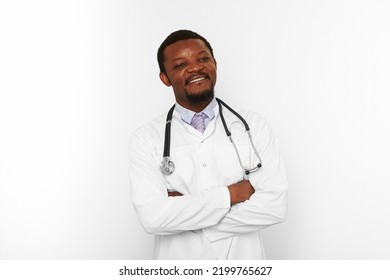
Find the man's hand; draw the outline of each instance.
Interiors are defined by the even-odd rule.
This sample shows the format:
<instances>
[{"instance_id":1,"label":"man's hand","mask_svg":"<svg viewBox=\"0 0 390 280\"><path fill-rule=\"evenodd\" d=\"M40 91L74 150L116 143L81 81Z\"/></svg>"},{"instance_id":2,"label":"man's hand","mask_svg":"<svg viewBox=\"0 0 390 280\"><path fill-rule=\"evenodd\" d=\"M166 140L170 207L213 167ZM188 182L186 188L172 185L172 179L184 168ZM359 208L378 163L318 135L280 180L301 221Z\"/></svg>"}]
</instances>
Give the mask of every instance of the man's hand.
<instances>
[{"instance_id":1,"label":"man's hand","mask_svg":"<svg viewBox=\"0 0 390 280\"><path fill-rule=\"evenodd\" d=\"M248 180L244 180L237 183L228 186L228 187L230 193L230 197L231 205L242 202L248 200L255 191L253 187Z\"/></svg>"},{"instance_id":2,"label":"man's hand","mask_svg":"<svg viewBox=\"0 0 390 280\"><path fill-rule=\"evenodd\" d=\"M168 196L170 197L177 196L181 196L183 195L179 192L175 191L169 192L168 190Z\"/></svg>"},{"instance_id":3,"label":"man's hand","mask_svg":"<svg viewBox=\"0 0 390 280\"><path fill-rule=\"evenodd\" d=\"M229 191L230 195L230 199L231 205L233 205L248 200L255 191L253 187L248 180L244 180L237 183L228 186ZM172 192L168 192L168 196L171 197L178 196L182 196L181 192L173 191Z\"/></svg>"}]
</instances>

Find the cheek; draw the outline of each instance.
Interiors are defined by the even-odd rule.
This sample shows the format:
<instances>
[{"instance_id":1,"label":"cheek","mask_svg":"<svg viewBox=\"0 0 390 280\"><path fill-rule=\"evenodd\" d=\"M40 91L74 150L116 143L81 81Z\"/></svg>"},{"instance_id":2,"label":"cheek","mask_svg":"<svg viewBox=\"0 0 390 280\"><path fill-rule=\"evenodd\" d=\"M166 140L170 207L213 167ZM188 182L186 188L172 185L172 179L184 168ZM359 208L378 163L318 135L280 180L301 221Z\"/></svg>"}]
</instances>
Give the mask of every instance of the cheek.
<instances>
[{"instance_id":1,"label":"cheek","mask_svg":"<svg viewBox=\"0 0 390 280\"><path fill-rule=\"evenodd\" d=\"M178 73L172 76L172 83L178 86L180 86L184 84L184 79L182 74L180 73Z\"/></svg>"},{"instance_id":2,"label":"cheek","mask_svg":"<svg viewBox=\"0 0 390 280\"><path fill-rule=\"evenodd\" d=\"M216 68L214 67L210 72L211 79L215 82L217 77Z\"/></svg>"},{"instance_id":3,"label":"cheek","mask_svg":"<svg viewBox=\"0 0 390 280\"><path fill-rule=\"evenodd\" d=\"M213 64L208 67L210 73L212 73L214 77L216 74L216 66Z\"/></svg>"},{"instance_id":4,"label":"cheek","mask_svg":"<svg viewBox=\"0 0 390 280\"><path fill-rule=\"evenodd\" d=\"M180 91L183 87L184 89L184 84L183 80L176 77L172 77L171 84L174 90L178 90Z\"/></svg>"}]
</instances>

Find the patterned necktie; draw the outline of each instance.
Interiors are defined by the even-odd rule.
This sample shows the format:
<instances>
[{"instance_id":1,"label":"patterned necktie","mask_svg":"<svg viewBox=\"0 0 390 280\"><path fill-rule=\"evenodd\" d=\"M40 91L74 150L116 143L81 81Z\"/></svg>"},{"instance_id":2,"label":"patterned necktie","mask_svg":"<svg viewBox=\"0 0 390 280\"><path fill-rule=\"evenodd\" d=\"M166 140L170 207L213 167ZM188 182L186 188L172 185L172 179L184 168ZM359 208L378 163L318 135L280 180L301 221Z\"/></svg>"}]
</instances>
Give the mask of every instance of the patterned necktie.
<instances>
[{"instance_id":1,"label":"patterned necktie","mask_svg":"<svg viewBox=\"0 0 390 280\"><path fill-rule=\"evenodd\" d=\"M198 113L193 116L191 123L192 126L200 132L203 133L205 130L205 121L204 121L207 116L206 114L202 112L203 113Z\"/></svg>"}]
</instances>

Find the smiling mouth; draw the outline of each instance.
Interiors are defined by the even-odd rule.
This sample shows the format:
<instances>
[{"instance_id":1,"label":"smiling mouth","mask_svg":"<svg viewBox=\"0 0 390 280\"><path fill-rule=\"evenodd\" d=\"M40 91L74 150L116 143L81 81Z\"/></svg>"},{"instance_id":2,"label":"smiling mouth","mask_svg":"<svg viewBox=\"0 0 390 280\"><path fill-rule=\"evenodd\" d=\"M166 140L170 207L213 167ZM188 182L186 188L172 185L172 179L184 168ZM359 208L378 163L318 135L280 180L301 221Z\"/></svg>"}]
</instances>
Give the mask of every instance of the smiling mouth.
<instances>
[{"instance_id":1,"label":"smiling mouth","mask_svg":"<svg viewBox=\"0 0 390 280\"><path fill-rule=\"evenodd\" d=\"M209 77L206 76L200 76L202 77L190 78L188 82L187 80L187 84L190 84L198 82L203 80Z\"/></svg>"}]
</instances>

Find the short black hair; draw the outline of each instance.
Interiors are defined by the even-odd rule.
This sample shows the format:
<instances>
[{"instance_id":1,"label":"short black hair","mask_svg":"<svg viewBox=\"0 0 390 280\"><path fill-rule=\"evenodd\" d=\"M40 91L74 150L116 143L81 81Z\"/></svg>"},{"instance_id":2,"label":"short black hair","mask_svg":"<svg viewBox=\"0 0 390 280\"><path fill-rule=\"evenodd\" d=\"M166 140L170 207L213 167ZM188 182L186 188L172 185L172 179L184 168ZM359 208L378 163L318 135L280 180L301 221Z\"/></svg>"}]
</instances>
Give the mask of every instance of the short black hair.
<instances>
[{"instance_id":1,"label":"short black hair","mask_svg":"<svg viewBox=\"0 0 390 280\"><path fill-rule=\"evenodd\" d=\"M210 51L213 58L214 58L213 50L210 44L204 37L200 35L195 32L188 30L177 30L169 35L162 43L159 48L157 54L157 58L160 70L160 72L165 73L166 73L166 70L163 63L164 63L164 51L166 47L178 41L192 39L199 39L204 42Z\"/></svg>"}]
</instances>

